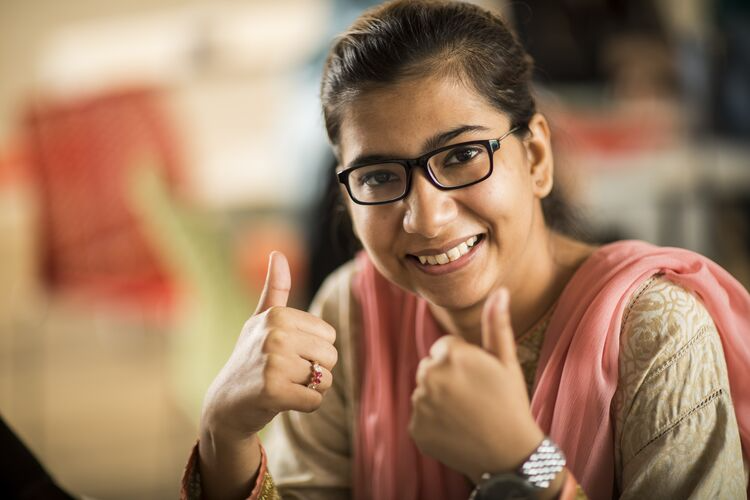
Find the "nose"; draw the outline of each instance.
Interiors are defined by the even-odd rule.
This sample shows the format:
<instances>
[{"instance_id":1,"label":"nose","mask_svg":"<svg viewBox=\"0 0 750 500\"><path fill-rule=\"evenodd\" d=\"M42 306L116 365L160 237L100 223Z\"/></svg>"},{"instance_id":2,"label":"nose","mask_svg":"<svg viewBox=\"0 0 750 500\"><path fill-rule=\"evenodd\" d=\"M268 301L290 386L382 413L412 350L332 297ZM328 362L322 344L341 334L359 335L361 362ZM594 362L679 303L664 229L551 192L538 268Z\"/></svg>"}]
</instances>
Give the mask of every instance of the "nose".
<instances>
[{"instance_id":1,"label":"nose","mask_svg":"<svg viewBox=\"0 0 750 500\"><path fill-rule=\"evenodd\" d=\"M443 228L456 218L459 211L453 196L453 192L440 190L431 183L422 168L412 172L412 183L409 195L405 198L406 208L403 218L403 228L408 233L421 235L427 238L433 238L438 236Z\"/></svg>"}]
</instances>

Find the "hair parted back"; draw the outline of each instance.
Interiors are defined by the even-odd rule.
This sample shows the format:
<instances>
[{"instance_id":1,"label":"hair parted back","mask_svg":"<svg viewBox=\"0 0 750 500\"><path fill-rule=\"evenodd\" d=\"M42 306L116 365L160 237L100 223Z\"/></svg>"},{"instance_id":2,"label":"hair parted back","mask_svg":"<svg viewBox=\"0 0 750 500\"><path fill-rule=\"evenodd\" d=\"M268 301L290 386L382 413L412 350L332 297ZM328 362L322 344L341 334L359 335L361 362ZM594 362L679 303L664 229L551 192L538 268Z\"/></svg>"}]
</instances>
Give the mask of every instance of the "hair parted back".
<instances>
[{"instance_id":1,"label":"hair parted back","mask_svg":"<svg viewBox=\"0 0 750 500\"><path fill-rule=\"evenodd\" d=\"M536 111L530 83L533 66L532 59L499 16L476 5L454 1L428 0L395 0L368 10L344 33L335 40L325 63L321 87L321 99L328 138L334 146L338 145L343 108L361 93L406 79L437 74L454 76L470 87L507 115L513 125L526 125Z\"/></svg>"},{"instance_id":2,"label":"hair parted back","mask_svg":"<svg viewBox=\"0 0 750 500\"><path fill-rule=\"evenodd\" d=\"M471 3L445 0L394 0L368 10L345 32L335 40L325 63L321 85L321 100L328 137L335 150L339 144L342 117L345 106L365 92L409 79L435 75L448 75L456 78L509 117L511 126L527 125L536 112L536 104L532 92L533 60L500 16ZM566 201L558 188L554 188L541 202L547 226L561 232L585 238L586 232L577 214Z\"/></svg>"}]
</instances>

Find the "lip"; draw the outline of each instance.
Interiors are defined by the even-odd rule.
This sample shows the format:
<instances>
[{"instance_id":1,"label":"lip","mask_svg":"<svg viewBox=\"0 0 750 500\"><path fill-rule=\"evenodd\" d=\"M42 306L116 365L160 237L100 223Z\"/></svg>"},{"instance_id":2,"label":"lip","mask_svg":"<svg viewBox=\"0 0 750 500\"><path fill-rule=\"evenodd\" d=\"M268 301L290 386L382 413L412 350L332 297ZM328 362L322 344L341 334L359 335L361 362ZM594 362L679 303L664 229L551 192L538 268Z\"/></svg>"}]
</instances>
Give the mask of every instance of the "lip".
<instances>
[{"instance_id":1,"label":"lip","mask_svg":"<svg viewBox=\"0 0 750 500\"><path fill-rule=\"evenodd\" d=\"M417 257L411 256L407 260L424 273L431 275L442 275L456 271L465 267L475 258L478 252L483 246L485 240L484 235L480 235L480 238L475 245L471 247L469 252L455 260L443 265L439 265L421 264ZM457 240L456 244L460 244L463 240ZM447 249L453 248L450 245ZM440 250L435 253L442 253ZM427 255L434 255L429 253Z\"/></svg>"},{"instance_id":2,"label":"lip","mask_svg":"<svg viewBox=\"0 0 750 500\"><path fill-rule=\"evenodd\" d=\"M421 250L413 253L409 253L408 255L413 256L424 256L435 255L445 253L449 250L453 248L466 241L473 236L477 236L481 238L484 234L477 234L455 239L447 243L443 246L438 248L430 248Z\"/></svg>"}]
</instances>

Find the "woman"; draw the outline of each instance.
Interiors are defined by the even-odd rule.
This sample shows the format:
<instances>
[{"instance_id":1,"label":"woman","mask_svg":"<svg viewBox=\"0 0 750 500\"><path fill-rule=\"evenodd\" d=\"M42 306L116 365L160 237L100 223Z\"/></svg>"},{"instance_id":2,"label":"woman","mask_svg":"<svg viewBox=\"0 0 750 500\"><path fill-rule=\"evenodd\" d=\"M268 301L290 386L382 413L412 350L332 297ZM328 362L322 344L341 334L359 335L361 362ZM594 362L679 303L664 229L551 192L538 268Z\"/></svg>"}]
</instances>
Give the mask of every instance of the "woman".
<instances>
[{"instance_id":1,"label":"woman","mask_svg":"<svg viewBox=\"0 0 750 500\"><path fill-rule=\"evenodd\" d=\"M747 485L743 452L750 430L747 392L740 384L750 367L750 299L744 289L718 266L690 252L627 241L595 249L551 230L541 204L554 188L549 126L530 95L530 59L499 18L471 4L397 0L365 13L333 46L325 68L321 93L327 130L339 162L337 174L363 253L329 277L308 313L285 307L291 283L284 255L272 253L265 288L255 314L246 323L233 354L206 394L199 440L184 478L183 495L216 498L400 498L483 498L642 498L745 498ZM278 415L264 442L267 456L256 434Z\"/></svg>"}]
</instances>

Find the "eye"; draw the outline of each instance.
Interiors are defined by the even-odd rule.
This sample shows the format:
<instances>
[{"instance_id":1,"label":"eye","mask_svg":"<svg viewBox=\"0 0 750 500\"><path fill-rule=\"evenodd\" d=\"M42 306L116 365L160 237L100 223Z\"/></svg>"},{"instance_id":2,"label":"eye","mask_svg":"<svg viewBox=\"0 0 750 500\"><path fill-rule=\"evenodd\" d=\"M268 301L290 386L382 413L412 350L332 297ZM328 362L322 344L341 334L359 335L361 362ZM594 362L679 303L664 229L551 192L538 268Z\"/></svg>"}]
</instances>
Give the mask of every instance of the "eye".
<instances>
[{"instance_id":1,"label":"eye","mask_svg":"<svg viewBox=\"0 0 750 500\"><path fill-rule=\"evenodd\" d=\"M375 187L394 182L399 182L400 180L399 176L390 171L384 170L378 171L364 173L359 179L359 184L371 187Z\"/></svg>"},{"instance_id":2,"label":"eye","mask_svg":"<svg viewBox=\"0 0 750 500\"><path fill-rule=\"evenodd\" d=\"M452 150L447 154L443 162L442 162L444 166L456 166L470 162L484 153L484 148L477 146L464 146Z\"/></svg>"}]
</instances>

